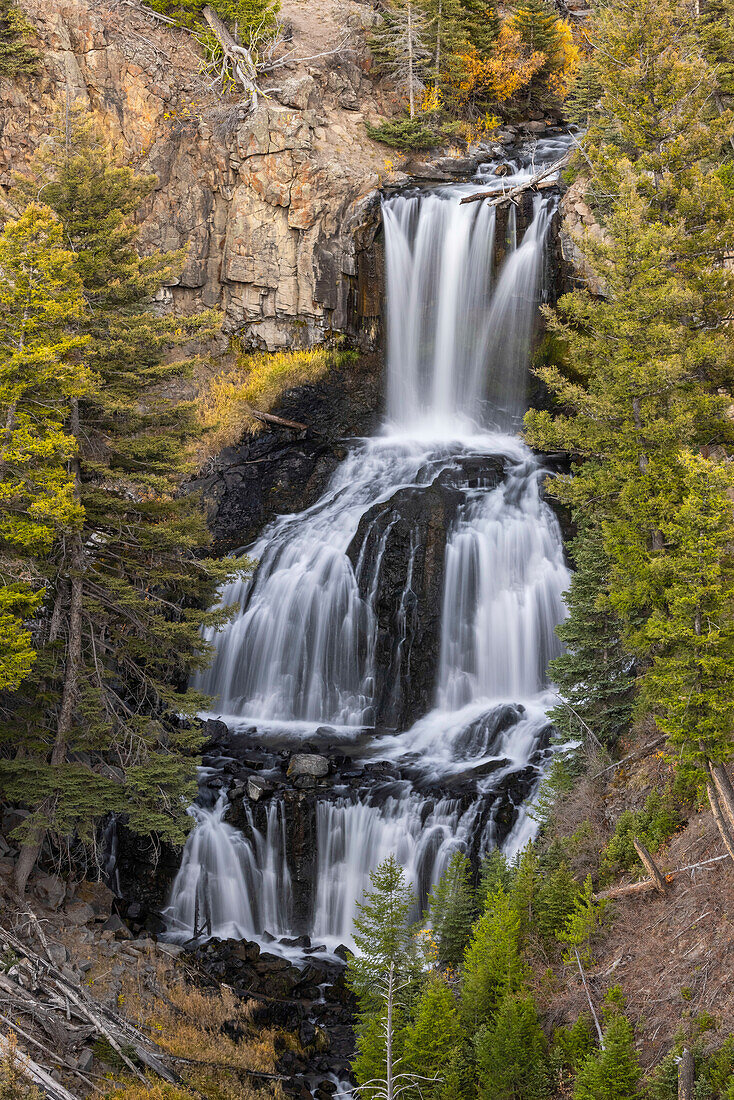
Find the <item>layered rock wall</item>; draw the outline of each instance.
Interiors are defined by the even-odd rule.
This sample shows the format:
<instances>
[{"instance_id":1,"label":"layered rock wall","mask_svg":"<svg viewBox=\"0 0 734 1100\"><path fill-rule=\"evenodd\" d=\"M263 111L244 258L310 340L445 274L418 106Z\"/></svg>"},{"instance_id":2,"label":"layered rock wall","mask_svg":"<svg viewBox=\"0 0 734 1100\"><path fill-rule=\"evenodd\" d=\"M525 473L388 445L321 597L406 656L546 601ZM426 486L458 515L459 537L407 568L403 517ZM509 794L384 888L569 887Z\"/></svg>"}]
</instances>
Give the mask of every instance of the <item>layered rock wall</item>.
<instances>
[{"instance_id":1,"label":"layered rock wall","mask_svg":"<svg viewBox=\"0 0 734 1100\"><path fill-rule=\"evenodd\" d=\"M61 120L65 102L89 106L122 159L156 175L158 183L143 212L141 242L144 249L189 249L179 281L162 293L163 301L186 312L214 306L224 310L224 332L240 334L246 346L273 348L314 344L333 331L348 333L366 348L376 344L380 311L381 259L374 240L379 227L378 174L384 152L366 137L363 118L375 107L370 84L358 63L363 37L359 30L363 10L351 0L342 5L342 19L354 26L350 51L279 71L279 85L252 115L218 95L201 72L202 54L189 33L157 23L123 0L21 0L36 30L42 65L38 78L0 82L0 184L7 194L14 170L20 170ZM293 39L294 54L312 49L307 27Z\"/></svg>"}]
</instances>

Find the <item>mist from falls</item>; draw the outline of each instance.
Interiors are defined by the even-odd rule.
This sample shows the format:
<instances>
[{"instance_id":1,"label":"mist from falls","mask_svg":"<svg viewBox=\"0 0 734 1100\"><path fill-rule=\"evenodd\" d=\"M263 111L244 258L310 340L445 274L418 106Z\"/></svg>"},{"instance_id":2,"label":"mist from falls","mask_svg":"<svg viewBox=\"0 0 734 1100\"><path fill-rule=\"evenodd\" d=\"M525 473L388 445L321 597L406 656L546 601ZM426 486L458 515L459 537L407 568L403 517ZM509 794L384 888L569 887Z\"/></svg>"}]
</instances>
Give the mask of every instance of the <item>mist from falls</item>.
<instances>
[{"instance_id":1,"label":"mist from falls","mask_svg":"<svg viewBox=\"0 0 734 1100\"><path fill-rule=\"evenodd\" d=\"M306 914L294 911L285 803L277 797L250 809L245 832L227 823L228 795L208 789L211 773L203 773L201 802L190 810L196 821L168 902L167 917L171 937L287 937L307 930L314 944L350 943L353 917L373 866L394 852L423 901L458 846L477 857L500 842L511 853L533 832L526 809L548 752L546 663L560 651L554 628L564 614L562 595L569 582L558 523L539 491L543 470L513 434L524 411L528 363L537 314L554 199L536 197L528 226L516 241L507 225L505 259L495 271L497 212L485 203L459 204L477 182L396 195L383 202L387 287L387 409L384 433L354 445L319 502L302 513L278 518L247 552L259 562L252 579L229 586L221 598L240 605L239 617L212 638L217 658L197 686L217 699L216 713L248 743L299 743L323 731L346 746L368 776L357 790L346 782L315 792L315 877ZM427 574L424 513L448 515L443 545L432 556L441 562L440 635L430 689L417 702L411 684L416 642L428 613L424 592ZM398 553L401 581L398 595L388 588ZM394 770L382 781L373 767L382 760ZM390 591L389 630L385 632L385 593Z\"/></svg>"}]
</instances>

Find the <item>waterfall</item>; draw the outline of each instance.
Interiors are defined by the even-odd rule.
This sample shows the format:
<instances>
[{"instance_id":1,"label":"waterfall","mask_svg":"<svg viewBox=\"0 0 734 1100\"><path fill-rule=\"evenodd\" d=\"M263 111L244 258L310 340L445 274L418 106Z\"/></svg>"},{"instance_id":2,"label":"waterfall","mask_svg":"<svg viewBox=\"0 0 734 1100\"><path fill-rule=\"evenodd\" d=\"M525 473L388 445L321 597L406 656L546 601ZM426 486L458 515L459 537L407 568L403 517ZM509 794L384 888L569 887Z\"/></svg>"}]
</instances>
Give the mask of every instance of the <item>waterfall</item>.
<instances>
[{"instance_id":1,"label":"waterfall","mask_svg":"<svg viewBox=\"0 0 734 1100\"><path fill-rule=\"evenodd\" d=\"M202 773L202 792L166 913L170 936L286 937L307 930L314 941L331 946L350 941L352 921L371 869L390 852L404 865L421 905L457 847L478 856L498 844L513 853L533 834L527 804L539 781L549 737L547 663L560 650L554 629L564 614L562 596L569 582L557 520L541 496L542 466L513 434L523 410L531 344L543 290L542 272L555 199L536 196L522 221L512 210L504 222L487 203L461 204L460 199L478 187L476 182L400 194L384 199L387 319L387 413L383 433L354 443L319 502L300 514L278 517L247 552L258 562L252 578L226 588L221 600L241 604L236 620L210 637L217 654L197 686L216 698L216 710L247 745L293 746L317 736L349 748L361 779L320 788L307 795L313 839L312 882L302 882L287 827L295 803L287 801L277 759L266 776L274 788L263 804L244 803L244 828L227 822L230 802L215 763ZM479 182L508 187L532 173L529 164L515 163L512 175L497 181L490 166L479 172Z\"/></svg>"}]
</instances>

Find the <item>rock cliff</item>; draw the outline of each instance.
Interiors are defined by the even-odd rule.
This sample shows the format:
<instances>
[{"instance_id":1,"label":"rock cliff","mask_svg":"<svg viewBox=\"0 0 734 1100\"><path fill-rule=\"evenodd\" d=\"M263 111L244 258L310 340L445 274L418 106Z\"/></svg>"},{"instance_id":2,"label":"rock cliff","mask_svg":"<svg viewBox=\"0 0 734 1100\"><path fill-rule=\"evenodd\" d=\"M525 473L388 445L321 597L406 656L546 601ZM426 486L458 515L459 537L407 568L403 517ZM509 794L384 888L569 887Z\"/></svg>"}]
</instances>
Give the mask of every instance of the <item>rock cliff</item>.
<instances>
[{"instance_id":1,"label":"rock cliff","mask_svg":"<svg viewBox=\"0 0 734 1100\"><path fill-rule=\"evenodd\" d=\"M251 116L218 95L201 71L201 54L190 34L149 19L131 0L22 0L23 8L36 29L43 65L38 79L0 80L0 187L8 189L12 176L59 123L58 112L65 100L87 104L126 161L157 176L158 184L145 209L141 237L143 248L189 248L181 278L163 294L169 304L186 311L215 306L224 310L224 332L240 334L246 346L272 348L316 343L329 331L347 332L365 347L375 346L380 308L380 254L373 247L380 219L375 190L385 151L367 138L363 121L378 111L371 81L366 76L362 24L371 21L371 10L349 0L337 5L324 0L315 19L313 6L284 5L283 12L295 57L312 56L311 62L295 62L278 71L278 85ZM316 56L348 30L347 49L338 55Z\"/></svg>"}]
</instances>

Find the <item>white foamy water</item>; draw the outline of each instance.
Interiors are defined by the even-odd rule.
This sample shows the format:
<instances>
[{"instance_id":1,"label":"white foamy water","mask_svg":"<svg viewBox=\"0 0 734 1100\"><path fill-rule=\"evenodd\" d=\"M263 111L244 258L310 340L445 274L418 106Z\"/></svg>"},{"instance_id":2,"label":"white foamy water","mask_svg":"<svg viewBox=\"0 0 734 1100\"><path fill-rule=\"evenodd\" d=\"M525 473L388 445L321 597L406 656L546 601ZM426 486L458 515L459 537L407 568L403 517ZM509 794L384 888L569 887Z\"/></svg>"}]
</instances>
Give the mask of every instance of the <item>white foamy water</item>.
<instances>
[{"instance_id":1,"label":"white foamy water","mask_svg":"<svg viewBox=\"0 0 734 1100\"><path fill-rule=\"evenodd\" d=\"M286 936L304 930L329 947L351 939L353 917L373 866L394 852L423 899L458 846L480 855L504 836L508 851L517 850L533 832L524 801L508 804L507 778L525 776L520 790L532 790L548 734L546 664L560 649L553 629L564 614L562 596L569 580L558 523L540 494L541 467L512 433L524 408L528 360L537 314L553 199L538 197L524 235L517 230L513 211L505 235L511 244L502 266L494 271L496 213L485 204L459 204L477 182L388 198L383 204L387 282L388 387L386 428L381 436L356 443L319 501L303 513L278 518L248 551L259 563L253 578L227 588L221 598L241 603L238 618L214 637L216 660L197 685L217 699L215 712L234 725L284 728L308 738L319 723L333 724L341 738L359 740L364 761L386 760L397 767L399 778L324 794L316 804L316 871L309 914L294 914L283 802L272 797L257 828L253 810L245 835L226 823L227 797L191 809L196 821L168 902L169 931L172 936ZM462 499L446 534L440 645L431 708L411 728L365 738L364 730L376 724L379 692L377 592L392 526L374 527L382 534L348 554L364 516L376 516L401 489L420 493L447 477ZM395 611L390 676L400 669L410 646L415 600L414 561L419 549L414 531L406 543L405 580ZM476 474L499 456L505 471L502 480ZM506 188L531 171L527 166L501 182Z\"/></svg>"}]
</instances>

